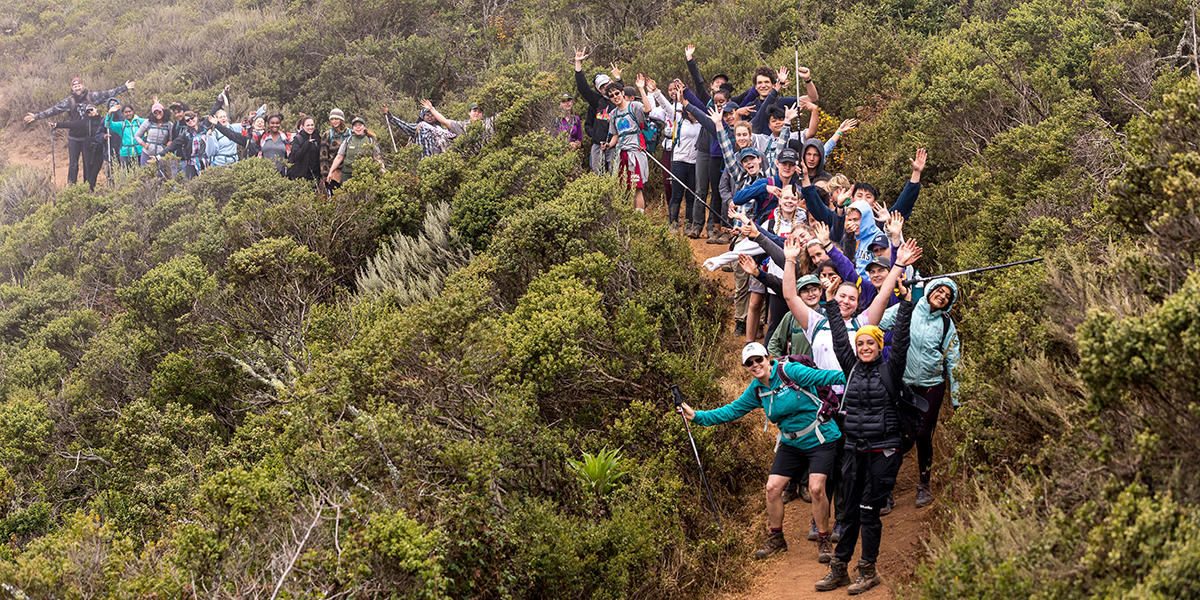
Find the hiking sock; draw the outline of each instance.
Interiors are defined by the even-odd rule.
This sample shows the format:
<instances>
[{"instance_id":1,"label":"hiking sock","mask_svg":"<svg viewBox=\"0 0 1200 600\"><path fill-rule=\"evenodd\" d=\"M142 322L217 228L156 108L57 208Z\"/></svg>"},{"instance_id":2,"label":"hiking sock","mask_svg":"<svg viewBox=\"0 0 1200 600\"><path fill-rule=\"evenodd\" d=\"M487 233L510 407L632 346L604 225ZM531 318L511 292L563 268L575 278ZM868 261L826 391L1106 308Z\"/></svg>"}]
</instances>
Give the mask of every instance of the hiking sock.
<instances>
[{"instance_id":1,"label":"hiking sock","mask_svg":"<svg viewBox=\"0 0 1200 600\"><path fill-rule=\"evenodd\" d=\"M773 527L769 527L769 531L771 534L782 533L782 527L777 528Z\"/></svg>"}]
</instances>

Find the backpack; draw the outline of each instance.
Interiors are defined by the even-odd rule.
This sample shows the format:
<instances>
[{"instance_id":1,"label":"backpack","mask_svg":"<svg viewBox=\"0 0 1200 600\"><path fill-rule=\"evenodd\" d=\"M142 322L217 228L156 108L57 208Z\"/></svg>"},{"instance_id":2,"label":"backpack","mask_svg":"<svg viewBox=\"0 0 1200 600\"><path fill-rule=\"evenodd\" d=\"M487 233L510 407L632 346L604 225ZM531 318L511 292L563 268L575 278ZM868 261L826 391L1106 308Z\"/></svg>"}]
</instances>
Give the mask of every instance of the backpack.
<instances>
[{"instance_id":1,"label":"backpack","mask_svg":"<svg viewBox=\"0 0 1200 600\"><path fill-rule=\"evenodd\" d=\"M664 121L652 118L647 118L641 129L642 143L643 149L648 152L652 153L656 152L663 140L667 125Z\"/></svg>"},{"instance_id":2,"label":"backpack","mask_svg":"<svg viewBox=\"0 0 1200 600\"><path fill-rule=\"evenodd\" d=\"M841 399L833 390L831 386L818 386L816 389L818 394L816 400L820 406L818 413L818 420L822 423L826 423L835 417L840 406ZM789 362L795 362L814 369L818 369L817 365L809 355L804 354L788 355L778 361L778 373L785 386L795 391L813 398L811 394L796 383L787 375L783 365Z\"/></svg>"}]
</instances>

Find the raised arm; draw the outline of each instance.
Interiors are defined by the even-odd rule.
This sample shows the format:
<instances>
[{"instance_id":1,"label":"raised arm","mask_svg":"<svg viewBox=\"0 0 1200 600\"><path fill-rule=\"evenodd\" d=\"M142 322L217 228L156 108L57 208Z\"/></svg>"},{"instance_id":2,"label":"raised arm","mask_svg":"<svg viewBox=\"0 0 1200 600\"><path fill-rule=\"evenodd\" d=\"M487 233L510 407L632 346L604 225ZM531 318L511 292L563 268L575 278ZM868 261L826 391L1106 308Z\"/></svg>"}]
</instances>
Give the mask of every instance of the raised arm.
<instances>
[{"instance_id":1,"label":"raised arm","mask_svg":"<svg viewBox=\"0 0 1200 600\"><path fill-rule=\"evenodd\" d=\"M808 329L810 308L803 303L796 288L796 267L800 253L804 251L804 247L799 237L794 236L788 238L783 249L785 257L783 283L783 297L797 324L803 329Z\"/></svg>"},{"instance_id":2,"label":"raised arm","mask_svg":"<svg viewBox=\"0 0 1200 600\"><path fill-rule=\"evenodd\" d=\"M805 84L805 91L809 101L814 103L819 102L819 97L817 89L812 81L811 70L807 67L801 66L797 71L797 75Z\"/></svg>"},{"instance_id":3,"label":"raised arm","mask_svg":"<svg viewBox=\"0 0 1200 600\"><path fill-rule=\"evenodd\" d=\"M693 80L699 96L701 100L698 102L699 106L705 106L712 100L707 88L707 83L702 76L693 58L695 49L695 46L689 44L685 49L685 57L688 71Z\"/></svg>"},{"instance_id":4,"label":"raised arm","mask_svg":"<svg viewBox=\"0 0 1200 600\"><path fill-rule=\"evenodd\" d=\"M925 148L921 148L916 151L915 157L911 160L912 172L909 180L890 210L901 213L906 218L910 216L916 201L919 195L921 175L926 164L927 152Z\"/></svg>"},{"instance_id":5,"label":"raised arm","mask_svg":"<svg viewBox=\"0 0 1200 600\"><path fill-rule=\"evenodd\" d=\"M807 129L803 133L804 139L809 139L815 137L816 135L820 120L820 111L819 106L811 101L804 103L804 107L810 111L810 118Z\"/></svg>"},{"instance_id":6,"label":"raised arm","mask_svg":"<svg viewBox=\"0 0 1200 600\"><path fill-rule=\"evenodd\" d=\"M921 257L922 249L917 245L915 240L907 240L898 250L896 259L880 289L889 291L889 293L879 293L871 303L868 310L868 322L873 325L878 325L881 321L890 301L890 290L895 289L906 267L914 263ZM893 338L893 350L896 342Z\"/></svg>"},{"instance_id":7,"label":"raised arm","mask_svg":"<svg viewBox=\"0 0 1200 600\"><path fill-rule=\"evenodd\" d=\"M411 137L415 138L416 132L418 127L418 123L410 123L402 120L389 113L387 105L382 106L382 113L387 121L399 128L403 132Z\"/></svg>"},{"instance_id":8,"label":"raised arm","mask_svg":"<svg viewBox=\"0 0 1200 600\"><path fill-rule=\"evenodd\" d=\"M423 99L419 102L423 108L429 111L442 126L448 128L450 127L452 122L436 109L428 99Z\"/></svg>"},{"instance_id":9,"label":"raised arm","mask_svg":"<svg viewBox=\"0 0 1200 600\"><path fill-rule=\"evenodd\" d=\"M209 121L220 133L228 138L236 144L242 146L246 146L252 139L251 137L236 131L216 121L216 118L210 116Z\"/></svg>"},{"instance_id":10,"label":"raised arm","mask_svg":"<svg viewBox=\"0 0 1200 600\"><path fill-rule=\"evenodd\" d=\"M578 93L587 101L594 104L602 101L603 97L599 92L592 88L591 84L583 73L582 61L587 58L588 54L586 50L575 48L574 60L575 80Z\"/></svg>"}]
</instances>

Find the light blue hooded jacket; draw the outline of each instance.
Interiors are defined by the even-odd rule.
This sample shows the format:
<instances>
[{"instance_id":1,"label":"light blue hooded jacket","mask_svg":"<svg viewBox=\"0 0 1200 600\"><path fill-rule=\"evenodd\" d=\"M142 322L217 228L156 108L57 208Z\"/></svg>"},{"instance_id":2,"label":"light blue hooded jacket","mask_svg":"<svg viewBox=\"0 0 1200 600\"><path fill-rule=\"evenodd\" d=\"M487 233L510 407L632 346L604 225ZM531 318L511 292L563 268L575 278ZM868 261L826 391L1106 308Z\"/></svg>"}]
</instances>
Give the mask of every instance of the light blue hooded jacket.
<instances>
[{"instance_id":1,"label":"light blue hooded jacket","mask_svg":"<svg viewBox=\"0 0 1200 600\"><path fill-rule=\"evenodd\" d=\"M960 357L960 345L954 320L949 320L949 331L945 337L945 349L941 345L943 334L943 316L952 309L959 293L956 283L947 278L937 278L927 285L922 296L914 307L910 328L910 344L904 379L905 384L928 387L944 382L944 373L949 375L948 387L950 391L952 404L958 408L958 384L952 376ZM933 310L928 301L929 295L936 287L947 286L951 292L950 302L944 310ZM878 326L885 331L890 331L894 326L899 305L894 305L886 310Z\"/></svg>"},{"instance_id":2,"label":"light blue hooded jacket","mask_svg":"<svg viewBox=\"0 0 1200 600\"><path fill-rule=\"evenodd\" d=\"M861 217L859 228L856 238L857 243L854 258L855 268L863 279L869 279L866 270L866 266L874 257L869 248L870 243L880 232L876 224L873 212L869 203L863 200L855 200L848 209L855 209L860 213Z\"/></svg>"}]
</instances>

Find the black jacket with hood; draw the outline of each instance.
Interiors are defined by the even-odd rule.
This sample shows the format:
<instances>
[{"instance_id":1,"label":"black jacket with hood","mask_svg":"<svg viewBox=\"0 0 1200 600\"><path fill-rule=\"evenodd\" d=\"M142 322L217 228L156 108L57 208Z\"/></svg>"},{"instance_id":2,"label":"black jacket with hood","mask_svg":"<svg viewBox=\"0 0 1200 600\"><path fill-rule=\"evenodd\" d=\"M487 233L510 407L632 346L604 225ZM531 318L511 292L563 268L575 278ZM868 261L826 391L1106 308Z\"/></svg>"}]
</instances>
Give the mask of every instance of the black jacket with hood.
<instances>
[{"instance_id":1,"label":"black jacket with hood","mask_svg":"<svg viewBox=\"0 0 1200 600\"><path fill-rule=\"evenodd\" d=\"M828 299L824 304L836 356L848 378L841 408L844 418L841 430L846 437L847 448L859 451L892 449L901 447L901 434L898 396L902 388L909 344L909 330L914 304L910 301L901 301L895 326L891 354L886 362L878 358L868 363L859 360L850 339L837 302ZM889 388L895 391L896 397L889 393ZM885 384L884 377L891 383Z\"/></svg>"},{"instance_id":2,"label":"black jacket with hood","mask_svg":"<svg viewBox=\"0 0 1200 600\"><path fill-rule=\"evenodd\" d=\"M608 115L617 108L606 95L593 88L582 71L575 71L576 86L581 96L588 101L589 105L584 121L584 129L595 144L599 144L609 140L609 122ZM612 82L617 85L623 85L620 79Z\"/></svg>"},{"instance_id":3,"label":"black jacket with hood","mask_svg":"<svg viewBox=\"0 0 1200 600\"><path fill-rule=\"evenodd\" d=\"M813 147L817 150L819 157L818 163L816 169L809 173L810 182L813 184L831 179L832 175L827 172L825 168L826 159L824 151L824 142L818 138L809 138L801 145L797 137L789 141L788 146L796 150L802 162L805 154L808 147Z\"/></svg>"}]
</instances>

